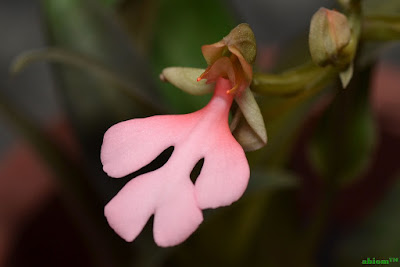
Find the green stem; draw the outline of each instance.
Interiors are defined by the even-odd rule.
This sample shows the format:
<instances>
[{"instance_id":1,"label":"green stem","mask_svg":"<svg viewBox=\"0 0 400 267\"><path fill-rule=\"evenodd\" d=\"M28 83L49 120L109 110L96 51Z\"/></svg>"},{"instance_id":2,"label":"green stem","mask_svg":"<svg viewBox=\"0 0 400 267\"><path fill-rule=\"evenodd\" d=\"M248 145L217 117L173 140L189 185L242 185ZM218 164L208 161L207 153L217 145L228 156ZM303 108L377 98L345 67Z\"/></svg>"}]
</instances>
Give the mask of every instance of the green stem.
<instances>
[{"instance_id":1,"label":"green stem","mask_svg":"<svg viewBox=\"0 0 400 267\"><path fill-rule=\"evenodd\" d=\"M9 121L30 143L39 155L49 166L55 174L56 181L60 186L63 191L67 206L78 228L81 232L85 242L89 250L92 254L93 261L99 266L114 266L115 258L110 255L110 236L106 236L106 226L102 217L103 211L97 200L100 199L89 185L87 176L80 165L77 160L72 159L66 155L56 142L22 114L6 100L5 96L0 91L0 111Z\"/></svg>"},{"instance_id":2,"label":"green stem","mask_svg":"<svg viewBox=\"0 0 400 267\"><path fill-rule=\"evenodd\" d=\"M155 103L151 98L144 94L133 85L133 82L126 78L121 76L105 65L103 63L88 56L78 53L59 48L48 48L44 49L28 51L18 56L12 63L10 71L13 76L20 72L26 67L34 62L45 61L60 63L83 69L91 72L99 78L107 82L111 85L115 85L121 92L133 101L152 111L152 112L162 114L167 112L167 109L159 103Z\"/></svg>"},{"instance_id":3,"label":"green stem","mask_svg":"<svg viewBox=\"0 0 400 267\"><path fill-rule=\"evenodd\" d=\"M345 47L341 53L341 54L344 59L345 66L347 67L349 63L353 61L357 54L357 50L360 39L362 23L362 16L361 5L359 1L353 1L350 10L349 8L349 13L347 16L351 30L351 38L349 44Z\"/></svg>"},{"instance_id":4,"label":"green stem","mask_svg":"<svg viewBox=\"0 0 400 267\"><path fill-rule=\"evenodd\" d=\"M251 90L262 95L292 96L301 93L301 92L310 88L316 79L318 79L325 69L317 66L312 62L308 62L300 66L292 69L291 69L280 74L273 74L255 73L253 79Z\"/></svg>"},{"instance_id":5,"label":"green stem","mask_svg":"<svg viewBox=\"0 0 400 267\"><path fill-rule=\"evenodd\" d=\"M369 41L391 41L400 40L400 16L366 16L363 21L362 30L362 39Z\"/></svg>"},{"instance_id":6,"label":"green stem","mask_svg":"<svg viewBox=\"0 0 400 267\"><path fill-rule=\"evenodd\" d=\"M281 116L286 112L291 109L292 109L299 104L304 102L306 100L311 98L319 93L322 89L326 87L327 84L333 80L337 72L333 67L328 66L324 68L317 67L319 70L317 75L311 80L309 82L306 87L304 87L302 91L300 91L294 96L288 99L282 104L276 107L264 112L266 117L272 119Z\"/></svg>"}]
</instances>

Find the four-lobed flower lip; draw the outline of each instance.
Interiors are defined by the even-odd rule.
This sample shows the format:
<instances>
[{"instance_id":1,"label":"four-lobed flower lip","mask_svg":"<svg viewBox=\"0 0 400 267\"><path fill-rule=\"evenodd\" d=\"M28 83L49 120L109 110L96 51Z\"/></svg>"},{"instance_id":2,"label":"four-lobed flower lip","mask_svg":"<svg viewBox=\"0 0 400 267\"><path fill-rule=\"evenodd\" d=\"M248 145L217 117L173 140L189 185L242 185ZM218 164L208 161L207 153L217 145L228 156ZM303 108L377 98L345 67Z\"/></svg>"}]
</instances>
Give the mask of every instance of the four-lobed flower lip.
<instances>
[{"instance_id":1,"label":"four-lobed flower lip","mask_svg":"<svg viewBox=\"0 0 400 267\"><path fill-rule=\"evenodd\" d=\"M110 176L118 178L129 174L149 163L163 151L170 146L174 146L174 150L168 162L160 168L152 172L144 174L131 180L105 207L105 215L111 227L123 238L127 241L132 241L137 237L150 217L154 214L154 222L153 231L155 242L160 246L174 246L186 240L197 228L203 219L201 210L229 205L241 197L247 186L250 172L246 157L242 148L232 135L228 123L228 116L233 96L225 92L231 87L231 81L219 77L216 84L213 97L207 106L196 112L184 115L169 115L155 116L143 119L135 119L119 123L111 127L105 134L101 154L104 171ZM194 185L190 179L190 173L197 162L204 157L204 163L201 171Z\"/></svg>"}]
</instances>

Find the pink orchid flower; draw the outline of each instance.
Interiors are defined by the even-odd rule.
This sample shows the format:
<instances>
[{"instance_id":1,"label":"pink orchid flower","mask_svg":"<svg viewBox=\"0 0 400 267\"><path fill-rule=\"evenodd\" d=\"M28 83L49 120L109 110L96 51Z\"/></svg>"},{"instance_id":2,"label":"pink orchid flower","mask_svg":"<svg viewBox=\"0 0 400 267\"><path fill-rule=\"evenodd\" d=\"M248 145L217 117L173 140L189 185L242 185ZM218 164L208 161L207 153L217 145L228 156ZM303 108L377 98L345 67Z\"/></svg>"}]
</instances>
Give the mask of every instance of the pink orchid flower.
<instances>
[{"instance_id":1,"label":"pink orchid flower","mask_svg":"<svg viewBox=\"0 0 400 267\"><path fill-rule=\"evenodd\" d=\"M189 87L197 93L214 91L213 97L204 108L193 113L182 115L163 115L125 121L112 126L105 134L101 151L101 159L104 171L111 177L120 178L136 171L149 163L168 147L173 146L174 150L167 163L159 169L139 176L129 181L113 199L105 206L105 215L110 226L126 241L133 241L140 233L150 217L154 214L153 232L155 241L158 245L164 247L177 245L186 240L199 226L203 219L202 209L214 208L230 205L242 196L247 186L250 174L249 166L243 148L233 136L228 124L229 111L234 98L240 106L251 106L245 114L258 114L259 110L250 91L244 89L243 85L249 86L247 74L251 73L251 65L246 62L238 48L232 48L232 54L228 57L223 55L223 45L217 42L217 50L213 51L213 58L211 65L200 79L210 79L206 82L216 82L212 86L193 77L188 80L197 84ZM184 67L183 75L174 75L183 71L178 68L171 69L162 73L179 84L187 73ZM204 158L203 167L194 184L189 177L197 162ZM266 143L266 134L261 133L261 139ZM265 129L262 118L260 128ZM246 68L240 68L243 60ZM260 147L258 143L252 149ZM236 92L240 92L239 100ZM205 57L208 52L203 51Z\"/></svg>"},{"instance_id":2,"label":"pink orchid flower","mask_svg":"<svg viewBox=\"0 0 400 267\"><path fill-rule=\"evenodd\" d=\"M250 173L246 157L242 148L231 134L228 123L228 114L233 99L231 95L225 92L231 88L230 81L220 78L217 82L214 96L207 106L196 112L184 115L173 115L155 116L144 119L134 119L114 125L106 132L101 153L101 158L106 172L113 177L122 177L139 169L150 162L164 150L170 146L174 146L174 151L166 164L157 170L140 176L131 180L105 207L105 215L111 227L128 242L134 240L144 227L150 216L154 214L154 240L160 246L171 246L179 244L188 238L197 228L203 219L201 209L214 208L228 205L240 198L246 189ZM190 173L197 162L204 157L204 162L201 172L195 183L190 180Z\"/></svg>"}]
</instances>

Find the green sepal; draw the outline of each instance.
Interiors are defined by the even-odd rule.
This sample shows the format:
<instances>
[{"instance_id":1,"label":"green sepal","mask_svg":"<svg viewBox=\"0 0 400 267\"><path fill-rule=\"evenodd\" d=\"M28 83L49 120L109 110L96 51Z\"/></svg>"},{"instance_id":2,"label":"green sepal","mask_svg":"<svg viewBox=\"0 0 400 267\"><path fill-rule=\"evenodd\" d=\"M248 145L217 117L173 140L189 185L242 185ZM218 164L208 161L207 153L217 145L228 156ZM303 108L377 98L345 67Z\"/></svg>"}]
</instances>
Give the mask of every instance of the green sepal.
<instances>
[{"instance_id":1,"label":"green sepal","mask_svg":"<svg viewBox=\"0 0 400 267\"><path fill-rule=\"evenodd\" d=\"M215 84L206 84L206 80L197 81L197 79L205 70L200 68L178 67L168 67L163 70L160 76L161 80L168 82L172 84L176 87L190 94L195 95L204 95L213 92Z\"/></svg>"},{"instance_id":2,"label":"green sepal","mask_svg":"<svg viewBox=\"0 0 400 267\"><path fill-rule=\"evenodd\" d=\"M245 151L251 151L256 150L266 145L267 141L267 135L265 126L263 118L261 112L257 103L250 89L246 88L241 95L238 95L235 99L239 107L235 114L231 124L231 130L233 134L236 139L241 145Z\"/></svg>"}]
</instances>

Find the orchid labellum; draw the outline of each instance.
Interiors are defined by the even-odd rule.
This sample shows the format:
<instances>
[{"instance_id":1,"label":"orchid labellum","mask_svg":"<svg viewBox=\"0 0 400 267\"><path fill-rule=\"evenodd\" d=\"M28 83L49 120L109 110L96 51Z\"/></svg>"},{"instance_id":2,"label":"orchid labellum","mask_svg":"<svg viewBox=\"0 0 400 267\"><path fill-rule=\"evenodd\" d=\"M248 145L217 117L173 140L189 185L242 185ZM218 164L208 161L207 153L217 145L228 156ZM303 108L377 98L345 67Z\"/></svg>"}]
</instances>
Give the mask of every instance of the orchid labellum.
<instances>
[{"instance_id":1,"label":"orchid labellum","mask_svg":"<svg viewBox=\"0 0 400 267\"><path fill-rule=\"evenodd\" d=\"M266 144L267 140L264 123L256 102L249 88L252 78L252 64L255 58L256 50L254 36L248 24L240 24L220 42L202 47L203 54L209 66L206 70L189 68L175 67L165 69L161 75L162 79L189 93L197 95L213 92L213 97L205 107L198 111L183 115L163 115L125 121L112 126L105 134L101 152L101 159L104 170L111 177L120 178L138 170L148 164L167 148L173 146L174 150L167 163L157 170L138 176L126 184L122 189L105 207L105 215L111 227L126 241L133 241L140 233L150 217L154 215L153 235L156 243L163 247L176 245L186 240L198 227L203 219L202 210L230 205L242 196L247 186L250 172L244 150L255 150ZM204 158L204 164L194 185L189 176L197 162ZM239 106L229 127L228 116L233 99Z\"/></svg>"}]
</instances>

